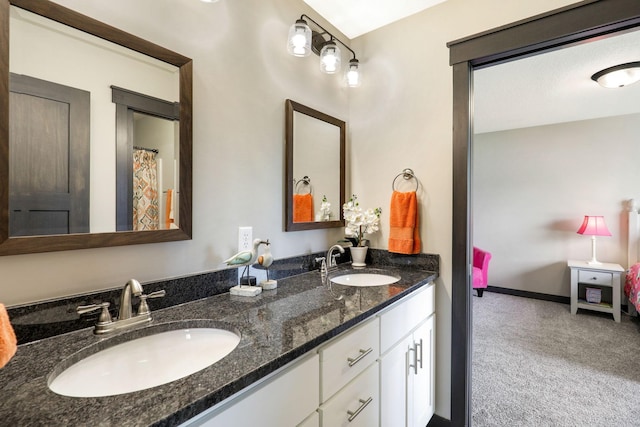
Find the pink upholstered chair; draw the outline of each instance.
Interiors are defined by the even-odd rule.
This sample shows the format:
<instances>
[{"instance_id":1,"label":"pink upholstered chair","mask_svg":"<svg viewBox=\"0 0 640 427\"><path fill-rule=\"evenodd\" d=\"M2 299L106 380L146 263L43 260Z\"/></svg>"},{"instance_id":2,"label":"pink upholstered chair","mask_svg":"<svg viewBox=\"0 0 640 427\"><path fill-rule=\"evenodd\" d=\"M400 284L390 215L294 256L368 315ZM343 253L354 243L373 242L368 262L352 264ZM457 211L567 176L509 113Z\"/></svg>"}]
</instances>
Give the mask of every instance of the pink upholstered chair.
<instances>
[{"instance_id":1,"label":"pink upholstered chair","mask_svg":"<svg viewBox=\"0 0 640 427\"><path fill-rule=\"evenodd\" d=\"M478 291L478 297L482 297L484 289L487 288L488 282L488 267L491 257L491 253L482 250L474 246L473 249L473 278L472 287Z\"/></svg>"}]
</instances>

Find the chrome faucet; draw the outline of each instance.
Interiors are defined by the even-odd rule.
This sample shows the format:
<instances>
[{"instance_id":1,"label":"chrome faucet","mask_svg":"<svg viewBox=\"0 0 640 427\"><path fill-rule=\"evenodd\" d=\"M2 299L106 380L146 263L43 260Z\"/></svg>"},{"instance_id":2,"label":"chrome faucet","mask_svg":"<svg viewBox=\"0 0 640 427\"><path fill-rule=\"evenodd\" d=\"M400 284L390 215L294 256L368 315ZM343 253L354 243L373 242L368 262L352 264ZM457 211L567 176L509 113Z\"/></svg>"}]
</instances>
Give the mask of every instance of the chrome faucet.
<instances>
[{"instance_id":1,"label":"chrome faucet","mask_svg":"<svg viewBox=\"0 0 640 427\"><path fill-rule=\"evenodd\" d=\"M331 246L328 251L326 256L327 266L327 270L329 271L332 267L336 267L337 265L335 257L337 257L337 255L333 256L333 250L338 249L341 254L345 252L344 248L340 245L338 244L334 244L336 245Z\"/></svg>"},{"instance_id":2,"label":"chrome faucet","mask_svg":"<svg viewBox=\"0 0 640 427\"><path fill-rule=\"evenodd\" d=\"M77 314L83 314L100 309L101 313L95 326L94 331L95 334L103 334L127 327L151 321L151 314L146 300L149 298L163 297L167 293L163 290L153 292L147 295L143 294L143 289L141 284L135 279L130 279L124 286L121 292L119 312L117 319L113 321L108 309L111 303L105 302L77 307ZM132 306L131 297L132 295L140 298L140 304L136 315L132 315Z\"/></svg>"},{"instance_id":3,"label":"chrome faucet","mask_svg":"<svg viewBox=\"0 0 640 427\"><path fill-rule=\"evenodd\" d=\"M321 262L320 268L321 278L323 284L327 284L329 277L329 273L336 269L337 265L336 260L337 255L333 255L334 250L338 249L341 254L345 252L344 248L340 245L337 244L330 247L325 257L320 257L316 258L316 262Z\"/></svg>"},{"instance_id":4,"label":"chrome faucet","mask_svg":"<svg viewBox=\"0 0 640 427\"><path fill-rule=\"evenodd\" d=\"M131 295L140 296L143 292L142 285L138 281L134 279L130 279L124 286L121 293L120 300L118 320L123 320L128 319L132 317L132 310Z\"/></svg>"}]
</instances>

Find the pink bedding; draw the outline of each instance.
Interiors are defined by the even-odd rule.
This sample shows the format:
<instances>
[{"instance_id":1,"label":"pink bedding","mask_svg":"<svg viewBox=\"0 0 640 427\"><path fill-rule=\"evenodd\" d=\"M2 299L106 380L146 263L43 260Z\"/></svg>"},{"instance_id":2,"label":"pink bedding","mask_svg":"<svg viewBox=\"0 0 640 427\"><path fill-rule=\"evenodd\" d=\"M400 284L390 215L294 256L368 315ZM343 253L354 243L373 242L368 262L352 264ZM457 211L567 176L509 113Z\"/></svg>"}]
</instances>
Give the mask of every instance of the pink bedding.
<instances>
[{"instance_id":1,"label":"pink bedding","mask_svg":"<svg viewBox=\"0 0 640 427\"><path fill-rule=\"evenodd\" d=\"M640 279L639 275L640 269L640 263L637 263L630 267L627 273L625 281L624 292L631 304L633 304L636 308L636 310L640 312Z\"/></svg>"}]
</instances>

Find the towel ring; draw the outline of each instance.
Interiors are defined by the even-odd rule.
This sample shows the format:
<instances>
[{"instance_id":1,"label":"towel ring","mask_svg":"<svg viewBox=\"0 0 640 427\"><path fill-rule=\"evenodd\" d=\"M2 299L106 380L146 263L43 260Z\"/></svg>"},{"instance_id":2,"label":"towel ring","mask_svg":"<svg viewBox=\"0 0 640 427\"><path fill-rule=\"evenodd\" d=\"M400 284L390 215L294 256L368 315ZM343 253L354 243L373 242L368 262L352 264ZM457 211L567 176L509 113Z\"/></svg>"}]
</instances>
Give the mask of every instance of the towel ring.
<instances>
[{"instance_id":1,"label":"towel ring","mask_svg":"<svg viewBox=\"0 0 640 427\"><path fill-rule=\"evenodd\" d=\"M402 176L405 180L415 179L416 183L416 187L415 191L417 191L419 186L419 182L417 178L415 176L413 170L409 168L405 168L402 172L395 177L392 183L392 190L395 191L395 184L397 179Z\"/></svg>"},{"instance_id":2,"label":"towel ring","mask_svg":"<svg viewBox=\"0 0 640 427\"><path fill-rule=\"evenodd\" d=\"M297 195L301 193L298 193L298 186L301 184L308 186L308 193L311 194L312 192L312 187L310 183L310 179L308 176L304 176L303 178L296 182L294 178L294 191Z\"/></svg>"}]
</instances>

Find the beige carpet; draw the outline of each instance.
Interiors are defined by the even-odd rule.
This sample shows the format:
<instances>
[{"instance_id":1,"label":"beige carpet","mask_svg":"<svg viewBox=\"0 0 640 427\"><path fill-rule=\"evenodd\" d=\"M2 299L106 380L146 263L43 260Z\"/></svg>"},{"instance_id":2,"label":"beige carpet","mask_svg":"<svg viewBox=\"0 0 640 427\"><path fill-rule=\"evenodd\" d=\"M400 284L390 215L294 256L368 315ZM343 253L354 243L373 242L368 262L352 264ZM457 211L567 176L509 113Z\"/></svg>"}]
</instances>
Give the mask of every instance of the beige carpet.
<instances>
[{"instance_id":1,"label":"beige carpet","mask_svg":"<svg viewBox=\"0 0 640 427\"><path fill-rule=\"evenodd\" d=\"M615 323L611 315L579 310L576 316L570 315L570 305L486 292L482 298L473 297L472 426L476 427L495 426L640 426L640 322L623 314L621 323Z\"/></svg>"}]
</instances>

